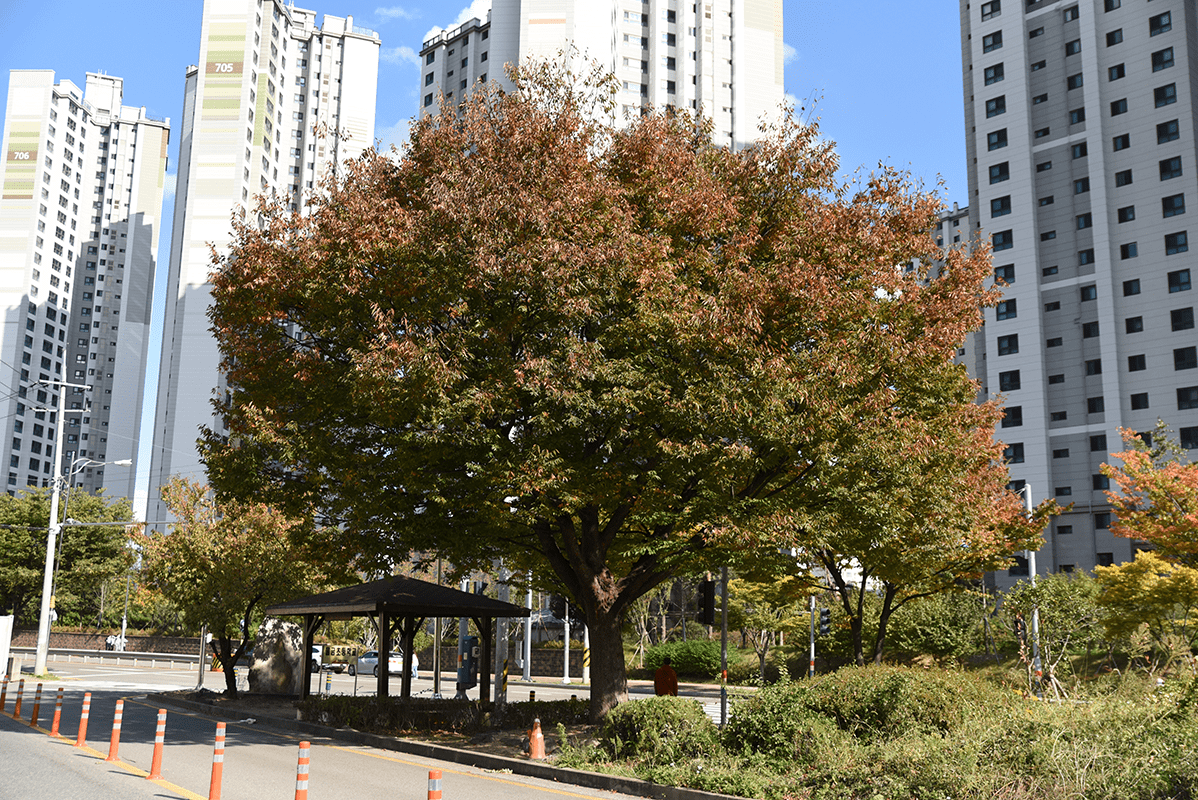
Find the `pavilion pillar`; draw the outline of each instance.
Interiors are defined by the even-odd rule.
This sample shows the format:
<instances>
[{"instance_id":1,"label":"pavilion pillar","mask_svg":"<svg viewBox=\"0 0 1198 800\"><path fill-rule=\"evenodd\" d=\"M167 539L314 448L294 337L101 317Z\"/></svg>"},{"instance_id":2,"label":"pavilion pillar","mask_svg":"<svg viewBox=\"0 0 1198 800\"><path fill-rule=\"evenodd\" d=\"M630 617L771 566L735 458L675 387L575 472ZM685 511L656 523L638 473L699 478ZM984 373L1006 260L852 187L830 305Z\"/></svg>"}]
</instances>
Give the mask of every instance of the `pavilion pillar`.
<instances>
[{"instance_id":1,"label":"pavilion pillar","mask_svg":"<svg viewBox=\"0 0 1198 800\"><path fill-rule=\"evenodd\" d=\"M384 697L389 696L389 657L391 649L391 618L381 603L378 609L379 620L378 635L379 669L377 697Z\"/></svg>"}]
</instances>

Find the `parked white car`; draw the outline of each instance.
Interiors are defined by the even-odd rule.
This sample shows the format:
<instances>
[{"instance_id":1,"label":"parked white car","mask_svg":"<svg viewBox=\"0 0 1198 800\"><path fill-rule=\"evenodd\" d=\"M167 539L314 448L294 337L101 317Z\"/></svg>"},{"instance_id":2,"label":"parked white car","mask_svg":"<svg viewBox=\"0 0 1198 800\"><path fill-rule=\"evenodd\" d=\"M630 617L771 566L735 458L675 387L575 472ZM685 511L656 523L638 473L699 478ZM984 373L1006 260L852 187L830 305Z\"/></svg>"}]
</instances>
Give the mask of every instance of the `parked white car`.
<instances>
[{"instance_id":1,"label":"parked white car","mask_svg":"<svg viewBox=\"0 0 1198 800\"><path fill-rule=\"evenodd\" d=\"M363 674L369 673L377 677L379 673L379 652L371 650L359 655L354 661L349 664L348 670L350 675ZM400 674L402 670L403 652L392 652L388 659L388 672L392 674ZM412 678L418 678L418 657L413 653Z\"/></svg>"}]
</instances>

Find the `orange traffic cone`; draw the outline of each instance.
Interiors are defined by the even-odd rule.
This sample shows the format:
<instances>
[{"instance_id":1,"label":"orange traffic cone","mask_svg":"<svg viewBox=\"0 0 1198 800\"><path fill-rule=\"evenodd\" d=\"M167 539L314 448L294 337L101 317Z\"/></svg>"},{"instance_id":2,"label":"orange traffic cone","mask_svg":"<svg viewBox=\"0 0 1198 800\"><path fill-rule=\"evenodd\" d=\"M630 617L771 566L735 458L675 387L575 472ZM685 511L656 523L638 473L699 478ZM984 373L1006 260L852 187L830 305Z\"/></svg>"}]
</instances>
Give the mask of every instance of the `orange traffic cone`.
<instances>
[{"instance_id":1,"label":"orange traffic cone","mask_svg":"<svg viewBox=\"0 0 1198 800\"><path fill-rule=\"evenodd\" d=\"M546 756L545 751L544 737L541 728L541 724L539 719L535 719L533 728L529 734L530 751L529 749L530 758L534 760L544 760Z\"/></svg>"}]
</instances>

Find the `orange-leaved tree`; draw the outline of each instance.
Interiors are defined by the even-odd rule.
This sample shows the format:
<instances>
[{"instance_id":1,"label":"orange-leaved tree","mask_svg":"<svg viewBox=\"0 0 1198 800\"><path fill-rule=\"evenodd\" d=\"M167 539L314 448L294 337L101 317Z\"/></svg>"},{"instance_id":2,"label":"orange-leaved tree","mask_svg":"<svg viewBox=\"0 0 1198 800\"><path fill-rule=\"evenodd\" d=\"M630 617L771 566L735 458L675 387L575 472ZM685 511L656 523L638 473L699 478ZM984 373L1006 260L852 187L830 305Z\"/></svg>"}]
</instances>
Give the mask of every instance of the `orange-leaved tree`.
<instances>
[{"instance_id":1,"label":"orange-leaved tree","mask_svg":"<svg viewBox=\"0 0 1198 800\"><path fill-rule=\"evenodd\" d=\"M1106 494L1115 516L1110 530L1117 535L1149 542L1166 560L1192 567L1198 566L1198 464L1191 463L1164 423L1158 421L1149 443L1133 430L1121 429L1125 450L1111 455L1122 465L1102 464L1101 471L1116 484Z\"/></svg>"},{"instance_id":2,"label":"orange-leaved tree","mask_svg":"<svg viewBox=\"0 0 1198 800\"><path fill-rule=\"evenodd\" d=\"M956 493L969 480L919 481L924 527L1018 507L990 439L997 410L972 404L977 388L951 359L996 293L983 287L990 265L985 251L951 250L938 273L923 267L942 255L930 236L941 203L902 174L883 168L856 186L838 180L836 153L815 127L786 118L739 151L714 146L708 126L684 113L652 114L616 125L611 80L543 63L514 70L510 92L480 85L460 105L414 121L408 145L389 156L368 154L296 214L283 203L263 202L252 217L238 222L232 252L216 261L211 317L232 392L219 406L228 434L207 433L204 449L210 478L220 494L260 497L333 528L362 569L381 570L415 553L444 555L460 569L489 566L493 557L570 597L585 615L592 646L591 716L598 718L627 695L621 625L632 603L673 576L802 545L826 520L847 519L851 498L881 498L888 470L935 476L942 432L975 473L978 491ZM866 460L882 444L886 455L862 474L842 467ZM976 513L957 507L969 503L991 503Z\"/></svg>"}]
</instances>

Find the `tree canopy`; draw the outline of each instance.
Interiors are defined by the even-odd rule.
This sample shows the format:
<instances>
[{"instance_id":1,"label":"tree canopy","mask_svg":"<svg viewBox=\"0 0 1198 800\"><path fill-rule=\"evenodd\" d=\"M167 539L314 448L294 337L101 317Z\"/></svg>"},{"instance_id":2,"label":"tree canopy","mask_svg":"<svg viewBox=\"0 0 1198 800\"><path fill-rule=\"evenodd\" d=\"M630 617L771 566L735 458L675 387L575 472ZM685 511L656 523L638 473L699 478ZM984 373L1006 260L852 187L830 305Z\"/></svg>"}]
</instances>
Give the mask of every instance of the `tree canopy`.
<instances>
[{"instance_id":1,"label":"tree canopy","mask_svg":"<svg viewBox=\"0 0 1198 800\"><path fill-rule=\"evenodd\" d=\"M206 486L177 477L163 489L163 498L176 520L169 535L155 532L141 536L143 581L171 601L191 627L207 626L212 638L211 647L223 666L228 694L236 696L235 667L254 638L265 606L308 594L323 583L325 558L314 558L312 548L292 539L291 533L301 524L260 503L230 501L218 504Z\"/></svg>"},{"instance_id":2,"label":"tree canopy","mask_svg":"<svg viewBox=\"0 0 1198 800\"><path fill-rule=\"evenodd\" d=\"M883 168L854 184L839 181L835 151L816 126L787 119L767 127L753 146L735 151L712 145L709 128L684 113L650 115L610 125L611 81L538 65L514 72L512 92L481 86L459 105L414 122L407 146L389 156L368 153L299 213L271 201L237 224L233 247L215 263L211 317L232 392L219 406L229 430L207 433L203 449L211 481L221 495L262 498L293 514L315 512L365 568L384 570L413 552L442 553L460 567L484 566L499 555L515 570L531 569L582 608L592 637L592 714L599 717L627 694L619 623L632 603L672 575L813 540L820 548L872 513L897 550L909 534L914 548L1011 552L1029 535L994 522L1019 511L992 437L998 406L972 403L978 390L952 356L997 292L983 287L991 268L984 248L939 251L930 236L941 203L901 173ZM946 480L930 480L946 452L954 459Z\"/></svg>"},{"instance_id":3,"label":"tree canopy","mask_svg":"<svg viewBox=\"0 0 1198 800\"><path fill-rule=\"evenodd\" d=\"M1198 465L1189 461L1163 422L1159 422L1151 435L1151 446L1135 431L1121 430L1126 450L1112 454L1122 465L1102 464L1101 471L1116 484L1106 495L1115 516L1110 530L1117 535L1149 542L1168 560L1198 568Z\"/></svg>"},{"instance_id":4,"label":"tree canopy","mask_svg":"<svg viewBox=\"0 0 1198 800\"><path fill-rule=\"evenodd\" d=\"M114 525L64 525L56 550L55 608L59 623L77 625L98 625L102 606L102 585L108 580L126 571L132 565L132 556L128 548L129 536L125 526L133 520L128 500L113 500L81 491L71 491L62 510L62 519L86 523L110 522ZM18 624L36 625L40 610L50 508L50 489L42 488L11 495L0 495L0 613L14 613Z\"/></svg>"}]
</instances>

